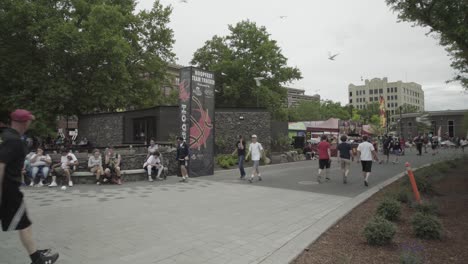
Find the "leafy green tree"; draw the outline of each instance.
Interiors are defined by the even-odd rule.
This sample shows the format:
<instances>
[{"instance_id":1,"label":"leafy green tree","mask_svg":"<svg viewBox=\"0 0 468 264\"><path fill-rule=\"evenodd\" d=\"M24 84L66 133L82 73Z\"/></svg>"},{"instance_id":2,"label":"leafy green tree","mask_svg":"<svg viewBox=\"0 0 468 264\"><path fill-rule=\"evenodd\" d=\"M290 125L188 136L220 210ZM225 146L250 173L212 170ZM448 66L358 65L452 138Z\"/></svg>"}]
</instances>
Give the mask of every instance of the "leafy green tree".
<instances>
[{"instance_id":1,"label":"leafy green tree","mask_svg":"<svg viewBox=\"0 0 468 264\"><path fill-rule=\"evenodd\" d=\"M409 113L414 113L421 112L418 107L413 105L408 104L404 104L401 106L400 107L398 111L398 115L400 113L400 109L402 114Z\"/></svg>"},{"instance_id":2,"label":"leafy green tree","mask_svg":"<svg viewBox=\"0 0 468 264\"><path fill-rule=\"evenodd\" d=\"M343 120L348 120L352 117L347 107L343 106L342 106L340 102L334 102L330 100L326 100L326 101L321 102L320 109L320 118L323 120L331 118L337 118Z\"/></svg>"},{"instance_id":3,"label":"leafy green tree","mask_svg":"<svg viewBox=\"0 0 468 264\"><path fill-rule=\"evenodd\" d=\"M55 1L41 0L34 1L22 0L2 0L0 5L0 76L1 90L0 94L1 108L8 109L19 107L28 108L48 122L55 120L57 115L77 115L86 113L152 106L165 102L160 89L166 78L166 67L168 62L172 62L175 56L172 51L173 39L173 31L167 26L172 9L161 5L157 0L151 10L135 12L135 0L59 0Z\"/></svg>"},{"instance_id":4,"label":"leafy green tree","mask_svg":"<svg viewBox=\"0 0 468 264\"><path fill-rule=\"evenodd\" d=\"M366 105L365 109L361 109L359 110L359 114L361 117L361 122L367 123L366 124L371 122L371 118L375 115L379 115L380 111L379 106L380 108L379 103L375 102L376 103L371 103Z\"/></svg>"},{"instance_id":5,"label":"leafy green tree","mask_svg":"<svg viewBox=\"0 0 468 264\"><path fill-rule=\"evenodd\" d=\"M289 122L305 121L309 121L318 120L321 118L320 115L320 102L318 101L301 101L296 107L292 107L288 109L289 111Z\"/></svg>"},{"instance_id":6,"label":"leafy green tree","mask_svg":"<svg viewBox=\"0 0 468 264\"><path fill-rule=\"evenodd\" d=\"M215 36L194 53L191 63L203 69L215 72L216 82L216 106L221 107L252 107L256 106L267 107L273 114L276 119L287 119L288 112L284 107L287 97L287 90L282 86L289 82L303 78L298 68L287 66L287 59L282 53L276 41L271 38L265 27L259 27L253 22L247 20L228 26L229 34L225 36ZM255 78L263 78L258 87Z\"/></svg>"},{"instance_id":7,"label":"leafy green tree","mask_svg":"<svg viewBox=\"0 0 468 264\"><path fill-rule=\"evenodd\" d=\"M431 28L429 33L436 33L439 38L440 44L446 48L452 58L452 62L451 66L457 71L453 80L461 82L465 89L468 89L468 1L464 0L385 0L392 10L399 13L398 17L401 21L412 22L419 26Z\"/></svg>"}]
</instances>

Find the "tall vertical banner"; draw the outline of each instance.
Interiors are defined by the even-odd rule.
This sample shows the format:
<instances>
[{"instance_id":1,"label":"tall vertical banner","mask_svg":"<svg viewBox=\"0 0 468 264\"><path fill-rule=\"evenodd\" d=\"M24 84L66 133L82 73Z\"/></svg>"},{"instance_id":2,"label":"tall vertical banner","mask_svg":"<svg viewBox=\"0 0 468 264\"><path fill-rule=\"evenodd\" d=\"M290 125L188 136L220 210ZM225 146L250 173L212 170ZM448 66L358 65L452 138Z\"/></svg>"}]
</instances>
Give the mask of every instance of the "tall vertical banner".
<instances>
[{"instance_id":1,"label":"tall vertical banner","mask_svg":"<svg viewBox=\"0 0 468 264\"><path fill-rule=\"evenodd\" d=\"M386 118L385 100L383 96L380 96L379 105L379 106L380 124L382 128L385 128L386 126L387 121Z\"/></svg>"},{"instance_id":2,"label":"tall vertical banner","mask_svg":"<svg viewBox=\"0 0 468 264\"><path fill-rule=\"evenodd\" d=\"M210 72L201 70L193 67L182 68L180 74L179 95L181 130L181 134L184 139L190 146L189 175L191 177L210 175L214 175L214 108L215 104L214 99L214 91L215 87L214 74Z\"/></svg>"}]
</instances>

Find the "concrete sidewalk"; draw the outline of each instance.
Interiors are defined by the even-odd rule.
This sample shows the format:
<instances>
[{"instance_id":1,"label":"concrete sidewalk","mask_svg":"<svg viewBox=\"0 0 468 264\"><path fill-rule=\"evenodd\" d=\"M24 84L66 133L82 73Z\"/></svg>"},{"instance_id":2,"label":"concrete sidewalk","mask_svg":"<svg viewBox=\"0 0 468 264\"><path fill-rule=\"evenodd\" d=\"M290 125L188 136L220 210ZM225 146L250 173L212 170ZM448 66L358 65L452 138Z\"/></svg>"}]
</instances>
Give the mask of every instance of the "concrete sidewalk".
<instances>
[{"instance_id":1,"label":"concrete sidewalk","mask_svg":"<svg viewBox=\"0 0 468 264\"><path fill-rule=\"evenodd\" d=\"M192 179L186 184L178 183L178 178L170 177L167 181L150 183L144 182L126 184L122 186L106 186L78 185L65 191L45 188L28 188L24 189L36 239L41 248L51 247L61 253L60 263L114 264L123 263L141 264L156 263L162 264L171 263L217 263L287 263L345 214L384 185L395 179L395 171L402 171L400 166L382 166L382 177L373 179L371 189L365 189L358 177L352 179L347 187L342 184L337 169L333 169L332 182L321 185L312 184L314 178L311 173L316 167L315 163L278 164L262 168L265 174L264 181L250 184L237 180L236 171L226 172L217 172L215 176ZM0 264L29 263L16 233L0 233ZM427 163L454 156L448 152L435 158L429 156L422 159L410 156L406 159L418 159L415 163ZM276 182L283 182L284 189Z\"/></svg>"}]
</instances>

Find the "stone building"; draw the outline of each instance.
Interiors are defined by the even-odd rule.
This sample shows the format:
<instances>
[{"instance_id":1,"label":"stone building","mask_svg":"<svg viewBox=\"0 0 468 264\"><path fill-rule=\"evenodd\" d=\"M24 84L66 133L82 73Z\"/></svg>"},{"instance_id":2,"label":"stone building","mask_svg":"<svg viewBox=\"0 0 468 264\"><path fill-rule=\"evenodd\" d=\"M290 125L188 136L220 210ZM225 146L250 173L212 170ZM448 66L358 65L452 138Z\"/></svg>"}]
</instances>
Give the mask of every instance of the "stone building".
<instances>
[{"instance_id":1,"label":"stone building","mask_svg":"<svg viewBox=\"0 0 468 264\"><path fill-rule=\"evenodd\" d=\"M155 138L157 142L172 144L179 131L179 110L178 106L162 106L141 110L85 115L79 117L79 125L80 137L86 137L92 145L98 147L147 144L150 138ZM216 151L219 153L232 153L238 135L242 133L248 140L251 134L256 134L266 149L270 149L272 138L277 137L288 136L287 123L276 122L272 122L271 115L266 109L260 108L218 108L215 112L215 135Z\"/></svg>"},{"instance_id":2,"label":"stone building","mask_svg":"<svg viewBox=\"0 0 468 264\"><path fill-rule=\"evenodd\" d=\"M411 138L415 136L419 133L431 133L436 136L440 127L441 131L441 137L458 137L462 138L467 136L468 131L463 129L464 125L463 123L464 115L468 113L468 109L465 110L457 110L435 111L428 111L423 114L427 114L427 118L431 125L428 131L418 131L418 127L416 119L421 116L421 113L414 113L402 114L401 121L401 132L403 136Z\"/></svg>"},{"instance_id":3,"label":"stone building","mask_svg":"<svg viewBox=\"0 0 468 264\"><path fill-rule=\"evenodd\" d=\"M365 85L357 85L351 84L348 86L349 104L358 109L365 109L367 104L378 102L381 95L385 100L386 104L386 108L389 112L389 116L392 116L389 121L394 123L396 118L394 115L397 114L400 106L407 105L415 106L420 111L424 111L424 92L422 89L421 85L413 82L406 82L398 81L389 83L386 77L382 79L376 78L369 80L365 80Z\"/></svg>"}]
</instances>

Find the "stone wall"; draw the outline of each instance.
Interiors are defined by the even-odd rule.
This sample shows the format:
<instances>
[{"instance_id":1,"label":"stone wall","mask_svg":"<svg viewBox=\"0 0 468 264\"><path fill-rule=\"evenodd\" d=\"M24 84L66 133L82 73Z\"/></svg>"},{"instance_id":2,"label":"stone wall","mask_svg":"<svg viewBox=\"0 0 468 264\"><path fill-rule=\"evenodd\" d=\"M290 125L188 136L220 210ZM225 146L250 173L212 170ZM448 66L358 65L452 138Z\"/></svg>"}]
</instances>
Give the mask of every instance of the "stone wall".
<instances>
[{"instance_id":1,"label":"stone wall","mask_svg":"<svg viewBox=\"0 0 468 264\"><path fill-rule=\"evenodd\" d=\"M262 109L217 109L215 115L215 142L217 154L225 154L232 153L234 150L238 135L243 135L246 140L250 142L250 136L255 133L258 137L258 141L262 144L265 149L269 150L271 143L271 117L270 113Z\"/></svg>"},{"instance_id":2,"label":"stone wall","mask_svg":"<svg viewBox=\"0 0 468 264\"><path fill-rule=\"evenodd\" d=\"M80 116L79 119L78 130L80 138L85 137L87 138L91 145L98 147L104 147L109 146L123 142L123 115L120 113L110 113L112 114L88 115Z\"/></svg>"}]
</instances>

